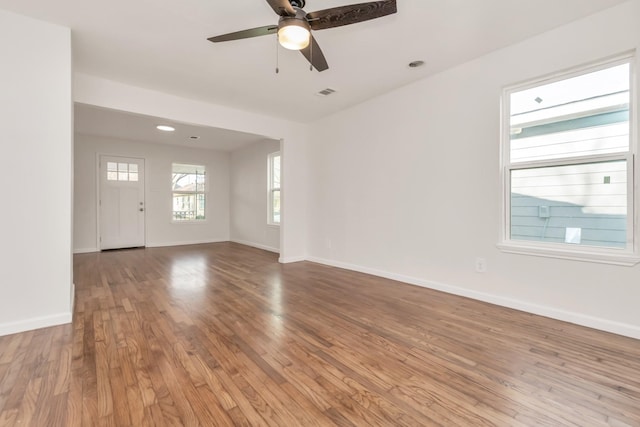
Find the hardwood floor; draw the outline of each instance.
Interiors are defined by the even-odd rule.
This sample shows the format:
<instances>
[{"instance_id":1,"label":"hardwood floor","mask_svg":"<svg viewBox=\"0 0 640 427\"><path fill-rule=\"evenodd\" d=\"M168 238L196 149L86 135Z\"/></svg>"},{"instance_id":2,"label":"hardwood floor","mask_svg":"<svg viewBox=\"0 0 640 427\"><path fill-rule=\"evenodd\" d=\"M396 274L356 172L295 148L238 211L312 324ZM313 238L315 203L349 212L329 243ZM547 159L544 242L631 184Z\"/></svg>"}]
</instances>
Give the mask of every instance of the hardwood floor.
<instances>
[{"instance_id":1,"label":"hardwood floor","mask_svg":"<svg viewBox=\"0 0 640 427\"><path fill-rule=\"evenodd\" d=\"M245 425L294 426L490 426L640 426L640 341L618 336L367 275L306 262L278 265L277 255L233 243L117 251L75 256L76 305L73 324L0 337L0 426L46 426Z\"/></svg>"}]
</instances>

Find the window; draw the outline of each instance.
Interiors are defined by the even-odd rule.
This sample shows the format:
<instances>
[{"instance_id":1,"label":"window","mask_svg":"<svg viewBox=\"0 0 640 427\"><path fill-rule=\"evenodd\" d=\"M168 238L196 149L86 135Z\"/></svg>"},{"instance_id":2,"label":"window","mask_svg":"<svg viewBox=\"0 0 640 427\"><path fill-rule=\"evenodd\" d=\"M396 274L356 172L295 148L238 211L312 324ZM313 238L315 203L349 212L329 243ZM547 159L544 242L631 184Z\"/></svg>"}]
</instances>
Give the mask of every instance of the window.
<instances>
[{"instance_id":1,"label":"window","mask_svg":"<svg viewBox=\"0 0 640 427\"><path fill-rule=\"evenodd\" d=\"M174 221L193 221L205 219L206 179L206 172L204 166L183 164L172 164L172 186L173 208L172 217Z\"/></svg>"},{"instance_id":2,"label":"window","mask_svg":"<svg viewBox=\"0 0 640 427\"><path fill-rule=\"evenodd\" d=\"M138 164L134 163L125 163L107 162L107 181L127 181L138 182Z\"/></svg>"},{"instance_id":3,"label":"window","mask_svg":"<svg viewBox=\"0 0 640 427\"><path fill-rule=\"evenodd\" d=\"M269 154L268 159L268 224L275 225L279 225L281 219L280 215L281 195L280 187L281 169L281 157L279 152Z\"/></svg>"},{"instance_id":4,"label":"window","mask_svg":"<svg viewBox=\"0 0 640 427\"><path fill-rule=\"evenodd\" d=\"M635 145L631 139L633 122L630 113L635 95L631 90L632 62L630 56L618 60L585 68L578 71L506 89L503 98L504 113L503 143L504 223L502 243L498 246L505 251L631 265L639 261L634 234L634 184L636 180L634 161Z\"/></svg>"}]
</instances>

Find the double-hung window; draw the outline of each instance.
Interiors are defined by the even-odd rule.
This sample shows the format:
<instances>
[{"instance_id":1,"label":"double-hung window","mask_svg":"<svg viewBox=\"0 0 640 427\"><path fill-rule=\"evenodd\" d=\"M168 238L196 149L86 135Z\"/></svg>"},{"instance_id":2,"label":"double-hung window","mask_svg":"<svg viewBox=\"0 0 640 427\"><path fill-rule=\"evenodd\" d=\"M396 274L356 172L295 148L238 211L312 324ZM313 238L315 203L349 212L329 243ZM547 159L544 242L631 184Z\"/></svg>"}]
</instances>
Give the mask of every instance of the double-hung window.
<instances>
[{"instance_id":1,"label":"double-hung window","mask_svg":"<svg viewBox=\"0 0 640 427\"><path fill-rule=\"evenodd\" d=\"M279 152L275 152L268 155L268 217L267 222L271 225L279 225L281 220L280 216L281 208L280 210L281 194L280 188L281 174L281 157Z\"/></svg>"},{"instance_id":2,"label":"double-hung window","mask_svg":"<svg viewBox=\"0 0 640 427\"><path fill-rule=\"evenodd\" d=\"M196 221L205 220L206 180L206 173L205 166L199 165L180 164L174 163L172 166L172 196L173 202L172 219L177 222L186 221Z\"/></svg>"},{"instance_id":3,"label":"double-hung window","mask_svg":"<svg viewBox=\"0 0 640 427\"><path fill-rule=\"evenodd\" d=\"M628 56L571 72L505 89L502 102L503 108L502 167L504 192L503 199L504 212L501 249L511 252L630 265L640 261L637 251L635 189L637 182L637 168L634 164L635 145L633 136L635 131L634 105L636 97L632 78L633 57Z\"/></svg>"}]
</instances>

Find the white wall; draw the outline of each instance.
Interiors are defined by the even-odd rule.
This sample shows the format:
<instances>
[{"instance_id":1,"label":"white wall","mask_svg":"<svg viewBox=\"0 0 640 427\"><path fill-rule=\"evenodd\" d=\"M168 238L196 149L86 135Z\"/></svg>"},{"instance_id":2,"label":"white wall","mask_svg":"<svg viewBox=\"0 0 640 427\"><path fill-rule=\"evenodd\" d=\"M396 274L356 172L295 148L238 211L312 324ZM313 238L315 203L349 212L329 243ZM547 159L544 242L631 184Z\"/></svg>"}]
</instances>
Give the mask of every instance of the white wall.
<instances>
[{"instance_id":1,"label":"white wall","mask_svg":"<svg viewBox=\"0 0 640 427\"><path fill-rule=\"evenodd\" d=\"M269 154L280 150L280 141L270 140L265 140L232 152L231 157L230 197L231 203L230 233L232 241L253 246L275 252L279 252L280 226L267 225L268 211L267 187L268 183L268 168L267 159Z\"/></svg>"},{"instance_id":2,"label":"white wall","mask_svg":"<svg viewBox=\"0 0 640 427\"><path fill-rule=\"evenodd\" d=\"M225 152L175 146L171 145L119 140L87 135L75 134L75 204L74 249L77 252L97 251L98 247L97 240L96 167L98 154L145 158L146 246L157 246L191 244L229 240L229 153ZM206 221L202 222L176 223L171 221L172 200L171 195L171 173L172 163L180 163L204 165L207 172Z\"/></svg>"},{"instance_id":3,"label":"white wall","mask_svg":"<svg viewBox=\"0 0 640 427\"><path fill-rule=\"evenodd\" d=\"M71 265L72 181L72 152L71 41L68 29L0 11L0 114L3 135L0 145L0 155L5 183L2 193L3 206L0 210L0 236L2 243L0 258L0 335L71 322L72 270Z\"/></svg>"},{"instance_id":4,"label":"white wall","mask_svg":"<svg viewBox=\"0 0 640 427\"><path fill-rule=\"evenodd\" d=\"M307 126L285 120L179 97L152 90L137 87L82 74L74 75L74 100L80 103L169 119L175 121L246 132L264 136L269 139L282 140L281 151L283 157L282 184L282 224L280 232L280 262L293 262L306 258L307 218L307 156L308 134Z\"/></svg>"},{"instance_id":5,"label":"white wall","mask_svg":"<svg viewBox=\"0 0 640 427\"><path fill-rule=\"evenodd\" d=\"M502 253L496 247L500 226L500 172L499 168L500 106L501 88L505 86L637 48L640 44L640 2L633 1L491 54L314 123L311 127L309 217L309 253L312 260L369 272L640 338L640 266L625 267ZM487 258L488 271L483 274L474 272L475 257Z\"/></svg>"}]
</instances>

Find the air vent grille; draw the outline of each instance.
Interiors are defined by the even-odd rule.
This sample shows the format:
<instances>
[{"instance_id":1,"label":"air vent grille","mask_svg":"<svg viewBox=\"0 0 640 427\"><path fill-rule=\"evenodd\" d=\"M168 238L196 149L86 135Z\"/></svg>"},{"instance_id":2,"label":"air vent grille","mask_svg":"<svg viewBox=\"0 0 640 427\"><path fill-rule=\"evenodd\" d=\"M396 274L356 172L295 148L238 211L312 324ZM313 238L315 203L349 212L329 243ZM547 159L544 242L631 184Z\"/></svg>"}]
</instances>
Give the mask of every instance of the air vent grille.
<instances>
[{"instance_id":1,"label":"air vent grille","mask_svg":"<svg viewBox=\"0 0 640 427\"><path fill-rule=\"evenodd\" d=\"M317 94L315 95L322 96L327 96L332 94L336 92L337 91L331 88L327 88L317 92Z\"/></svg>"}]
</instances>

